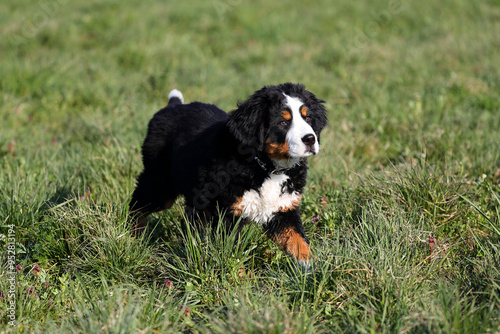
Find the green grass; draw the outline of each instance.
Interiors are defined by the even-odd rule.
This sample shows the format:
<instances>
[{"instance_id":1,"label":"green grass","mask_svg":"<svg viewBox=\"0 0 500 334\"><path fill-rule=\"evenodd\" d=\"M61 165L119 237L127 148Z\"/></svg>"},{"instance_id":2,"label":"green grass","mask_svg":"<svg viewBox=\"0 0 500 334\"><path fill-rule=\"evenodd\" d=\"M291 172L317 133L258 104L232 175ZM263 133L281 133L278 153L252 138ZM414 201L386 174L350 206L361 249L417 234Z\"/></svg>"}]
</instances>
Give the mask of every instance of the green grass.
<instances>
[{"instance_id":1,"label":"green grass","mask_svg":"<svg viewBox=\"0 0 500 334\"><path fill-rule=\"evenodd\" d=\"M224 0L157 3L134 1L20 1L0 3L0 225L0 247L9 249L9 225L14 227L17 272L15 328L9 325L9 270L7 252L1 252L0 283L0 333L155 333L162 332L244 333L495 333L500 331L500 57L500 3L496 1L348 1L284 2ZM313 272L306 274L255 226L247 226L241 234L223 230L183 233L180 227L183 217L181 200L169 211L153 216L147 235L134 239L126 223L128 202L141 166L140 148L150 116L165 104L171 88L181 89L187 101L199 100L213 103L228 111L262 85L300 81L326 101L330 125L322 134L322 153L310 160L310 178L302 204L302 215L315 257Z\"/></svg>"}]
</instances>

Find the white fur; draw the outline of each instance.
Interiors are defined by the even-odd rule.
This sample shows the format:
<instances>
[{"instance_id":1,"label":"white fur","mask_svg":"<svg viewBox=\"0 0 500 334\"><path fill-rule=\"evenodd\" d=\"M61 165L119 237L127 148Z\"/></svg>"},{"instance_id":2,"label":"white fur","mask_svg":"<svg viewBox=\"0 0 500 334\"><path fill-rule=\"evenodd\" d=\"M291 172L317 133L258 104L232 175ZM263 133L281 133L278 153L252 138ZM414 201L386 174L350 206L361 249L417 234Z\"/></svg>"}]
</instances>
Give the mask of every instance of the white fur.
<instances>
[{"instance_id":1,"label":"white fur","mask_svg":"<svg viewBox=\"0 0 500 334\"><path fill-rule=\"evenodd\" d=\"M184 100L183 95L179 90L175 89L174 89L169 93L168 97L168 101L169 100L175 97L180 99L182 104L184 104Z\"/></svg>"},{"instance_id":2,"label":"white fur","mask_svg":"<svg viewBox=\"0 0 500 334\"><path fill-rule=\"evenodd\" d=\"M289 169L293 167L299 163L300 162L300 158L291 158L287 159L271 159L276 169Z\"/></svg>"},{"instance_id":3,"label":"white fur","mask_svg":"<svg viewBox=\"0 0 500 334\"><path fill-rule=\"evenodd\" d=\"M292 122L286 138L289 146L289 153L292 158L306 157L315 154L319 154L319 144L315 133L311 126L304 120L300 112L300 109L304 104L298 97L291 97L285 94L288 106L290 108L292 115ZM303 143L302 138L309 134L315 135L315 143L313 146L313 152L309 151L305 144Z\"/></svg>"},{"instance_id":4,"label":"white fur","mask_svg":"<svg viewBox=\"0 0 500 334\"><path fill-rule=\"evenodd\" d=\"M246 191L243 196L240 206L242 211L242 217L249 219L259 224L266 224L279 210L292 206L295 201L295 203L300 200L300 194L296 192L290 193L281 193L283 183L287 181L289 177L284 174L271 174L269 178L266 179L259 190L260 191L252 190Z\"/></svg>"}]
</instances>

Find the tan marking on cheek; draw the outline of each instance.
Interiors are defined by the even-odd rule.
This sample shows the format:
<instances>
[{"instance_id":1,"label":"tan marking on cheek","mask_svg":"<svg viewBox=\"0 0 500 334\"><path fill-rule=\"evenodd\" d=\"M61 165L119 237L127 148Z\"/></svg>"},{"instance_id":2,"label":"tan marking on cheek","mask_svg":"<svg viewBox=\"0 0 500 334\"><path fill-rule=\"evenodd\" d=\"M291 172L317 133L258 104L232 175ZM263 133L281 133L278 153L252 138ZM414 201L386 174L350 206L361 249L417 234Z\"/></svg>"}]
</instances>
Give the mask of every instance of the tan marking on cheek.
<instances>
[{"instance_id":1,"label":"tan marking on cheek","mask_svg":"<svg viewBox=\"0 0 500 334\"><path fill-rule=\"evenodd\" d=\"M266 149L265 149L267 154L271 159L275 159L279 160L284 159L288 159L289 155L289 149L288 142L284 141L286 142L281 144L276 143L272 143L268 140L267 139L266 145Z\"/></svg>"},{"instance_id":2,"label":"tan marking on cheek","mask_svg":"<svg viewBox=\"0 0 500 334\"><path fill-rule=\"evenodd\" d=\"M281 112L281 116L286 120L288 121L291 120L292 117L290 112L286 110L285 110Z\"/></svg>"},{"instance_id":3,"label":"tan marking on cheek","mask_svg":"<svg viewBox=\"0 0 500 334\"><path fill-rule=\"evenodd\" d=\"M296 232L294 228L287 228L277 235L272 237L273 241L280 245L284 249L286 253L300 261L308 261L312 255L309 246L303 238Z\"/></svg>"},{"instance_id":4,"label":"tan marking on cheek","mask_svg":"<svg viewBox=\"0 0 500 334\"><path fill-rule=\"evenodd\" d=\"M308 112L308 108L305 106L303 106L300 111L302 116L305 117L307 116Z\"/></svg>"}]
</instances>

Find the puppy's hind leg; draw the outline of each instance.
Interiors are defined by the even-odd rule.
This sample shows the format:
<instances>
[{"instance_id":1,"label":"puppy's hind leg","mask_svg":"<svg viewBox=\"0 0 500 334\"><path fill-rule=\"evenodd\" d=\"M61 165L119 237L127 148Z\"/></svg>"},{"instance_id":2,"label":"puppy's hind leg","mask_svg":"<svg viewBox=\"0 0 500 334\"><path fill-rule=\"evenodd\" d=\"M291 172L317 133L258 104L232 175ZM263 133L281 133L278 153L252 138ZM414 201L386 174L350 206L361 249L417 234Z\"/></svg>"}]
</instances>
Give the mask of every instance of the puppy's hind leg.
<instances>
[{"instance_id":1,"label":"puppy's hind leg","mask_svg":"<svg viewBox=\"0 0 500 334\"><path fill-rule=\"evenodd\" d=\"M138 178L137 186L132 196L129 206L129 213L133 223L132 228L132 232L135 234L141 234L147 228L147 217L152 213L165 210L171 208L175 201L177 194L172 191L172 187L163 180L163 182L159 182L157 177L152 177L144 171Z\"/></svg>"}]
</instances>

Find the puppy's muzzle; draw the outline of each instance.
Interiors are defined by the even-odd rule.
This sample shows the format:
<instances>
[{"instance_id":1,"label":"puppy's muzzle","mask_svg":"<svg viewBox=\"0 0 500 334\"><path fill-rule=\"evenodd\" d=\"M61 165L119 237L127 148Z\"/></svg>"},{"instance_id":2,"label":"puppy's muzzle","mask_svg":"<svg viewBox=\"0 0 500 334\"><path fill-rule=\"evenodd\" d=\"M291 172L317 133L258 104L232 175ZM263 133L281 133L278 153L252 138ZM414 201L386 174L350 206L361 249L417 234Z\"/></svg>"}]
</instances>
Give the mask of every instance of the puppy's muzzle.
<instances>
[{"instance_id":1,"label":"puppy's muzzle","mask_svg":"<svg viewBox=\"0 0 500 334\"><path fill-rule=\"evenodd\" d=\"M314 146L316 142L316 138L314 134L308 134L301 138L302 142L306 145L306 152L312 152L313 154L317 154L317 153Z\"/></svg>"}]
</instances>

